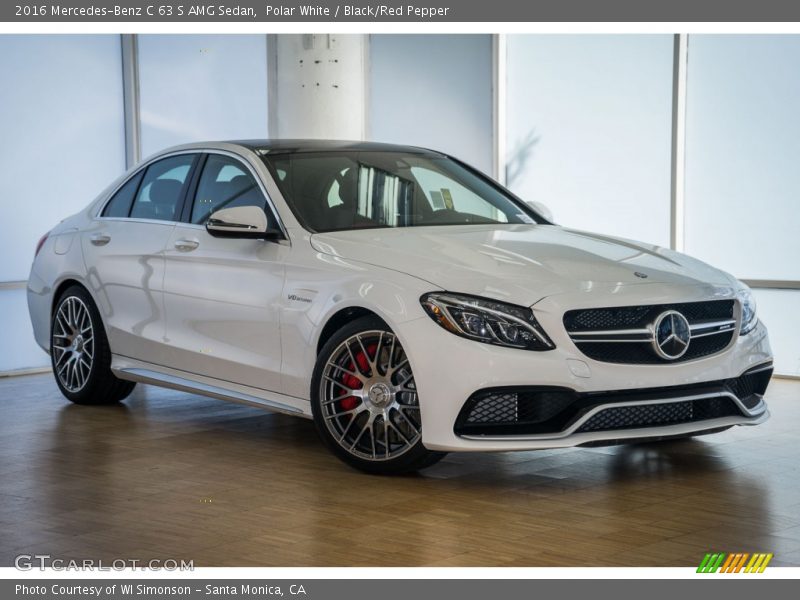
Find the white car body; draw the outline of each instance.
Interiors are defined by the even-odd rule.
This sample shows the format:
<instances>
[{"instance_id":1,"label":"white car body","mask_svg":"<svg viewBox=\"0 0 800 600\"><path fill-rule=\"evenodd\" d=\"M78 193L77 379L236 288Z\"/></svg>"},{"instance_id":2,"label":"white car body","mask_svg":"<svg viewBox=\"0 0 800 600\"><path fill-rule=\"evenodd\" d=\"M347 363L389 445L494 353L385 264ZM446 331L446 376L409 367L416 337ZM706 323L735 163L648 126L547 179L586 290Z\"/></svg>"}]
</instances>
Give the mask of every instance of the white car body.
<instances>
[{"instance_id":1,"label":"white car body","mask_svg":"<svg viewBox=\"0 0 800 600\"><path fill-rule=\"evenodd\" d=\"M220 153L239 159L256 176L278 217L285 239L276 241L223 239L211 236L202 225L141 219L100 217L105 202L139 166L114 183L86 208L53 228L33 264L28 287L29 306L37 343L49 352L53 304L66 281L86 287L100 312L113 356L112 369L119 378L181 389L310 418L311 379L325 325L352 310L372 312L386 322L407 352L419 392L424 447L440 451L502 451L560 447L628 439L672 436L760 423L769 416L762 398L748 408L730 392L742 413L692 422L608 430L577 431L594 414L618 403L595 407L561 432L459 435L454 427L465 402L480 389L536 386L567 388L578 394L686 386L684 394L651 395L633 403L639 405L692 400L706 393L692 391L691 386L737 378L748 370L769 369L772 359L766 328L760 323L746 335L738 335L743 312L737 295L743 287L734 277L680 253L650 245L540 224L437 226L310 233L297 219L266 166L250 146L237 143L191 144L164 151L144 164L168 155L199 152ZM572 340L563 323L567 310L674 304L729 299L734 302L732 343L717 353L693 360L648 364L622 364L591 359ZM453 334L433 322L419 301L424 294L440 291L467 294L529 308L556 348L543 353L482 343Z\"/></svg>"}]
</instances>

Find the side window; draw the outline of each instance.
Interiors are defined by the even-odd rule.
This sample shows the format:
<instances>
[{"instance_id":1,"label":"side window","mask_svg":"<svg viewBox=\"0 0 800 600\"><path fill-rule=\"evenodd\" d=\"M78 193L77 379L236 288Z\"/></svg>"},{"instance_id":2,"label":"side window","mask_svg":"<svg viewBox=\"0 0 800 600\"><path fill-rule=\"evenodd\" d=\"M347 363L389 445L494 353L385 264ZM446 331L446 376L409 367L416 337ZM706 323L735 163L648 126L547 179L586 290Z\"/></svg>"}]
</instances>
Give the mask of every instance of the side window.
<instances>
[{"instance_id":1,"label":"side window","mask_svg":"<svg viewBox=\"0 0 800 600\"><path fill-rule=\"evenodd\" d=\"M139 218L171 221L176 219L176 215L183 187L195 158L194 154L169 157L154 163L147 168L130 214L130 218Z\"/></svg>"},{"instance_id":2,"label":"side window","mask_svg":"<svg viewBox=\"0 0 800 600\"><path fill-rule=\"evenodd\" d=\"M209 154L199 180L192 209L191 224L204 224L212 213L220 209L244 206L256 206L265 209L266 200L255 180L247 168L235 159L223 155Z\"/></svg>"},{"instance_id":3,"label":"side window","mask_svg":"<svg viewBox=\"0 0 800 600\"><path fill-rule=\"evenodd\" d=\"M136 175L129 179L116 193L106 205L101 216L105 217L128 218L133 200L143 175L141 170Z\"/></svg>"}]
</instances>

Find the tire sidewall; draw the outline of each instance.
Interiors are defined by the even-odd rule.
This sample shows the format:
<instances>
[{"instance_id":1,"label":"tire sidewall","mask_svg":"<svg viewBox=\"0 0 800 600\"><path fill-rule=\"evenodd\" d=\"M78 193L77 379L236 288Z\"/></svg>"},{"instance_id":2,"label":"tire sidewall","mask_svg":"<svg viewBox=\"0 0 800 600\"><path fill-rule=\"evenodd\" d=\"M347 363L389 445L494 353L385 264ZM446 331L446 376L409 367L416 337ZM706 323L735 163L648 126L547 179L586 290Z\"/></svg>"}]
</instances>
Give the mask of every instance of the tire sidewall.
<instances>
[{"instance_id":1,"label":"tire sidewall","mask_svg":"<svg viewBox=\"0 0 800 600\"><path fill-rule=\"evenodd\" d=\"M103 358L102 351L106 342L103 325L93 300L85 289L76 285L70 287L61 294L54 308L50 325L50 354L54 377L61 393L70 400L77 403L85 402L93 397L93 389L98 378L98 373L104 366L100 364ZM81 300L87 308L92 328L94 339L94 353L86 383L78 392L69 391L62 383L57 374L53 338L56 316L63 303L70 297L75 297Z\"/></svg>"}]
</instances>

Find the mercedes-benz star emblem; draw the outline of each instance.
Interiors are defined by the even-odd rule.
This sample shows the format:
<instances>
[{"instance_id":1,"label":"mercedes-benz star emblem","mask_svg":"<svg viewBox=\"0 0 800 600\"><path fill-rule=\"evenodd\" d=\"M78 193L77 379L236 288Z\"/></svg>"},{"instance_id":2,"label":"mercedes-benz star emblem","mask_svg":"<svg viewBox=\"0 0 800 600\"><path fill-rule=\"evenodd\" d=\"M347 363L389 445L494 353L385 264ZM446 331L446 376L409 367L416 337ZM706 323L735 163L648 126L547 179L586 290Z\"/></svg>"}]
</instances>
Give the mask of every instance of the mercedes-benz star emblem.
<instances>
[{"instance_id":1,"label":"mercedes-benz star emblem","mask_svg":"<svg viewBox=\"0 0 800 600\"><path fill-rule=\"evenodd\" d=\"M675 360L684 355L689 346L691 335L690 326L686 318L679 312L671 310L663 313L657 317L653 326L654 330L653 345L655 352L661 357L667 360Z\"/></svg>"}]
</instances>

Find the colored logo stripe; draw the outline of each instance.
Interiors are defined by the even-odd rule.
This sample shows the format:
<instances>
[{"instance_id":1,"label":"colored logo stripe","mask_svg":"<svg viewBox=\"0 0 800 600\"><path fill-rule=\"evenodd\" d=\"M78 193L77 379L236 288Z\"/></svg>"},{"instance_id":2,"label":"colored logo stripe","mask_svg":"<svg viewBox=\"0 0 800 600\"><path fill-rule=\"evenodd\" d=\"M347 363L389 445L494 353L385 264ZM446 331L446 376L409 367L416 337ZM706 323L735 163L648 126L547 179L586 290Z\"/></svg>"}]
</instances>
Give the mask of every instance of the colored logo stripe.
<instances>
[{"instance_id":1,"label":"colored logo stripe","mask_svg":"<svg viewBox=\"0 0 800 600\"><path fill-rule=\"evenodd\" d=\"M752 554L746 553L706 553L696 572L701 573L737 573L741 572L748 573L763 573L769 563L773 557L773 553L756 553Z\"/></svg>"}]
</instances>

